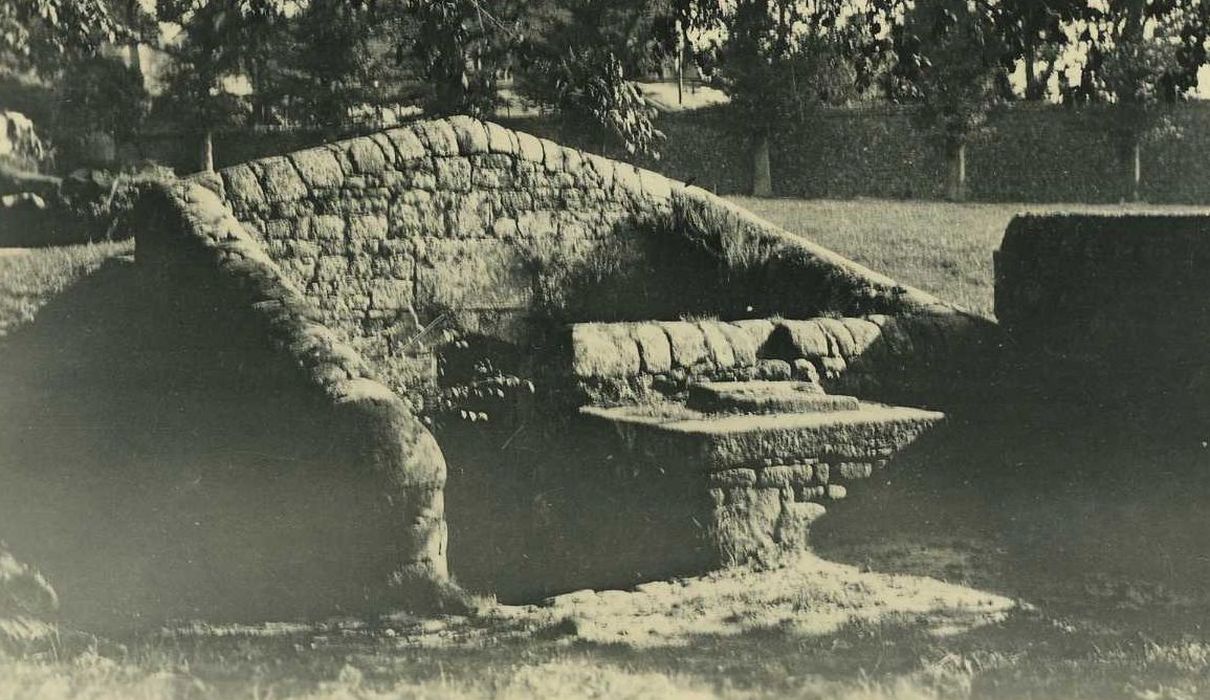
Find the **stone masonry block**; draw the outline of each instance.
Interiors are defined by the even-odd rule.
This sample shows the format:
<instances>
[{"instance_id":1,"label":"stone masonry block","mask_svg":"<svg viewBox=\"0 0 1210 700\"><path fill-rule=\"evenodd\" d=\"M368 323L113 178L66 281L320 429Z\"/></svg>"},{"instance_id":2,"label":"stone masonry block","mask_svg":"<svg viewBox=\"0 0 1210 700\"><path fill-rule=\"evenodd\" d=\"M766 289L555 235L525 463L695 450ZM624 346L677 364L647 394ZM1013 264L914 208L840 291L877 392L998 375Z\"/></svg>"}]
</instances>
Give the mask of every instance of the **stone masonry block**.
<instances>
[{"instance_id":1,"label":"stone masonry block","mask_svg":"<svg viewBox=\"0 0 1210 700\"><path fill-rule=\"evenodd\" d=\"M404 127L392 129L384 133L388 139L395 147L399 160L403 162L426 158L430 154L413 129Z\"/></svg>"},{"instance_id":2,"label":"stone masonry block","mask_svg":"<svg viewBox=\"0 0 1210 700\"><path fill-rule=\"evenodd\" d=\"M798 321L783 320L778 324L788 336L793 351L798 357L813 358L827 356L831 350L828 338L818 320Z\"/></svg>"},{"instance_id":3,"label":"stone masonry block","mask_svg":"<svg viewBox=\"0 0 1210 700\"><path fill-rule=\"evenodd\" d=\"M346 146L346 152L356 171L361 174L374 175L382 173L387 167L386 158L380 146L368 137L350 140Z\"/></svg>"},{"instance_id":4,"label":"stone masonry block","mask_svg":"<svg viewBox=\"0 0 1210 700\"><path fill-rule=\"evenodd\" d=\"M718 328L728 340L734 357L734 361L737 366L752 366L756 365L759 346L751 335L739 327L729 323L719 323Z\"/></svg>"},{"instance_id":5,"label":"stone masonry block","mask_svg":"<svg viewBox=\"0 0 1210 700\"><path fill-rule=\"evenodd\" d=\"M492 122L486 122L485 126L487 130L489 141L489 149L491 153L516 154L517 150L516 139L512 136L512 132L508 129Z\"/></svg>"},{"instance_id":6,"label":"stone masonry block","mask_svg":"<svg viewBox=\"0 0 1210 700\"><path fill-rule=\"evenodd\" d=\"M667 335L660 326L650 323L638 323L631 327L631 334L639 346L643 372L654 374L666 372L672 368L671 346Z\"/></svg>"},{"instance_id":7,"label":"stone masonry block","mask_svg":"<svg viewBox=\"0 0 1210 700\"><path fill-rule=\"evenodd\" d=\"M659 325L669 337L671 348L672 361L676 367L690 368L707 359L706 340L700 328L690 322L664 322Z\"/></svg>"},{"instance_id":8,"label":"stone masonry block","mask_svg":"<svg viewBox=\"0 0 1210 700\"><path fill-rule=\"evenodd\" d=\"M636 341L615 324L594 324L573 324L572 329L572 370L575 375L581 377L624 377L637 374L641 364L639 349Z\"/></svg>"},{"instance_id":9,"label":"stone masonry block","mask_svg":"<svg viewBox=\"0 0 1210 700\"><path fill-rule=\"evenodd\" d=\"M483 123L468 116L459 115L452 117L448 120L454 131L460 153L464 155L482 154L489 152L489 138L488 133Z\"/></svg>"},{"instance_id":10,"label":"stone masonry block","mask_svg":"<svg viewBox=\"0 0 1210 700\"><path fill-rule=\"evenodd\" d=\"M523 132L518 132L517 137L519 149L518 155L529 162L536 163L544 163L545 156L542 143L538 138Z\"/></svg>"},{"instance_id":11,"label":"stone masonry block","mask_svg":"<svg viewBox=\"0 0 1210 700\"><path fill-rule=\"evenodd\" d=\"M350 217L346 231L348 239L353 243L371 240L386 239L388 230L387 217L380 215L360 215Z\"/></svg>"},{"instance_id":12,"label":"stone masonry block","mask_svg":"<svg viewBox=\"0 0 1210 700\"><path fill-rule=\"evenodd\" d=\"M452 157L450 158L439 158L435 161L437 184L439 188L457 192L469 192L472 184L472 169L469 161L460 157Z\"/></svg>"},{"instance_id":13,"label":"stone masonry block","mask_svg":"<svg viewBox=\"0 0 1210 700\"><path fill-rule=\"evenodd\" d=\"M729 340L720 327L725 324L715 321L704 321L697 324L702 332L706 347L708 357L716 368L729 368L735 366L736 359Z\"/></svg>"},{"instance_id":14,"label":"stone masonry block","mask_svg":"<svg viewBox=\"0 0 1210 700\"><path fill-rule=\"evenodd\" d=\"M370 282L370 308L381 310L396 310L405 309L412 305L413 299L413 284L411 280L388 279L375 279Z\"/></svg>"},{"instance_id":15,"label":"stone masonry block","mask_svg":"<svg viewBox=\"0 0 1210 700\"><path fill-rule=\"evenodd\" d=\"M881 333L879 326L869 320L858 318L843 318L842 322L852 335L855 345L854 354L859 356L872 346L879 340Z\"/></svg>"},{"instance_id":16,"label":"stone masonry block","mask_svg":"<svg viewBox=\"0 0 1210 700\"><path fill-rule=\"evenodd\" d=\"M426 142L432 155L439 156L457 156L460 152L457 137L450 123L445 120L433 120L414 123L413 127L422 140Z\"/></svg>"},{"instance_id":17,"label":"stone masonry block","mask_svg":"<svg viewBox=\"0 0 1210 700\"><path fill-rule=\"evenodd\" d=\"M312 188L332 188L339 187L345 178L339 162L329 149L321 147L297 152L289 156L305 183Z\"/></svg>"},{"instance_id":18,"label":"stone masonry block","mask_svg":"<svg viewBox=\"0 0 1210 700\"><path fill-rule=\"evenodd\" d=\"M266 201L266 196L255 174L248 165L237 165L223 170L221 174L224 180L225 190L229 199L235 207L246 210L263 205Z\"/></svg>"},{"instance_id":19,"label":"stone masonry block","mask_svg":"<svg viewBox=\"0 0 1210 700\"><path fill-rule=\"evenodd\" d=\"M795 464L793 465L779 465L767 467L761 470L758 475L757 484L762 487L769 488L795 488L810 484L815 474L815 466L811 464Z\"/></svg>"},{"instance_id":20,"label":"stone masonry block","mask_svg":"<svg viewBox=\"0 0 1210 700\"><path fill-rule=\"evenodd\" d=\"M300 199L308 195L308 189L290 160L283 156L279 156L264 159L258 162L261 172L260 181L267 200L271 202L284 202Z\"/></svg>"},{"instance_id":21,"label":"stone masonry block","mask_svg":"<svg viewBox=\"0 0 1210 700\"><path fill-rule=\"evenodd\" d=\"M333 215L322 215L311 218L310 222L310 227L311 235L314 239L322 241L343 241L346 223L342 217Z\"/></svg>"},{"instance_id":22,"label":"stone masonry block","mask_svg":"<svg viewBox=\"0 0 1210 700\"><path fill-rule=\"evenodd\" d=\"M850 331L840 319L825 317L815 319L829 339L831 351L831 355L842 358L852 357L856 352L857 345Z\"/></svg>"},{"instance_id":23,"label":"stone masonry block","mask_svg":"<svg viewBox=\"0 0 1210 700\"><path fill-rule=\"evenodd\" d=\"M709 473L708 478L708 486L713 487L740 487L751 488L757 486L757 474L755 470L746 468L736 468Z\"/></svg>"}]
</instances>

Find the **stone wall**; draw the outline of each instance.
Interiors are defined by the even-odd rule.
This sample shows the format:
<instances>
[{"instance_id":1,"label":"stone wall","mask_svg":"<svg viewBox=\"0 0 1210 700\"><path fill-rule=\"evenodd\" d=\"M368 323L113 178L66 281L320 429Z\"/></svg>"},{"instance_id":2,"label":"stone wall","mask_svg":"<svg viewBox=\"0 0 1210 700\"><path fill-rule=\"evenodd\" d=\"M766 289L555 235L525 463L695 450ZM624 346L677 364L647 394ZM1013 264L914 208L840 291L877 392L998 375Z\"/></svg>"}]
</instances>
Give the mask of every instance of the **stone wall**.
<instances>
[{"instance_id":1,"label":"stone wall","mask_svg":"<svg viewBox=\"0 0 1210 700\"><path fill-rule=\"evenodd\" d=\"M228 168L203 182L221 194L237 218L320 311L323 320L380 369L386 382L405 395L423 393L437 382L439 333L446 329L503 340L523 348L548 347L543 328L581 320L625 321L695 314L723 316L888 313L943 307L939 302L785 232L701 190L674 183L656 174L467 117L421 122L385 132Z\"/></svg>"},{"instance_id":2,"label":"stone wall","mask_svg":"<svg viewBox=\"0 0 1210 700\"><path fill-rule=\"evenodd\" d=\"M285 559L290 575L302 577L294 589L312 590L323 581L309 610L351 609L363 601L343 597L336 591L373 591L377 601L385 588L395 603L421 607L443 605L447 568L443 492L446 462L434 439L391 390L377 381L369 363L321 322L321 316L284 272L244 230L212 191L187 182L145 191L133 220L137 260L152 296L162 302L157 313L169 316L193 345L175 350L194 364L195 376L221 375L206 381L200 395L219 394L224 374L266 396L265 416L256 414L246 398L229 406L260 426L259 433L280 433L304 444L303 453L285 474L272 477L278 493L260 493L234 517L237 522L278 508L299 509L267 522L294 551L255 551L253 576L265 577L280 573L271 563ZM211 341L190 335L197 325L213 337L216 323L225 324L224 335ZM217 474L212 478L237 484L250 477ZM265 533L258 531L242 545L252 549ZM223 435L210 435L209 441L223 441Z\"/></svg>"},{"instance_id":3,"label":"stone wall","mask_svg":"<svg viewBox=\"0 0 1210 700\"><path fill-rule=\"evenodd\" d=\"M1166 405L1161 415L1171 416L1177 405L1188 406L1210 381L1210 364L1204 360L1204 349L1210 340L1210 277L1210 217L1154 215L1107 216L1103 215L1020 215L1010 223L996 257L996 311L1023 375L1043 375L1048 396L1078 395L1110 407L1117 403L1141 407L1140 398L1162 400Z\"/></svg>"}]
</instances>

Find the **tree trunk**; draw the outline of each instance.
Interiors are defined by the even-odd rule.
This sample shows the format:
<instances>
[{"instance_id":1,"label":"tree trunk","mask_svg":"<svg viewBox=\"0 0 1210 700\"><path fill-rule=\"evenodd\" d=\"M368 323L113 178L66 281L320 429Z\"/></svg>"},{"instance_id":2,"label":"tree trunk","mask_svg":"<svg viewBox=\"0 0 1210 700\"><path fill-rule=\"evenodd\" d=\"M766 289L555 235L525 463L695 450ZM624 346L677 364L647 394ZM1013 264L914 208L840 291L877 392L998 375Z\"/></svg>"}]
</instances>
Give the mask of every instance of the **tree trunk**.
<instances>
[{"instance_id":1,"label":"tree trunk","mask_svg":"<svg viewBox=\"0 0 1210 700\"><path fill-rule=\"evenodd\" d=\"M1043 92L1039 88L1035 65L1035 49L1032 41L1028 41L1026 45L1023 58L1025 70L1025 99L1028 101L1037 101L1042 99Z\"/></svg>"},{"instance_id":2,"label":"tree trunk","mask_svg":"<svg viewBox=\"0 0 1210 700\"><path fill-rule=\"evenodd\" d=\"M1141 160L1141 144L1140 139L1136 137L1132 143L1131 201L1137 202L1142 201L1141 192L1142 169Z\"/></svg>"},{"instance_id":3,"label":"tree trunk","mask_svg":"<svg viewBox=\"0 0 1210 700\"><path fill-rule=\"evenodd\" d=\"M947 155L948 167L947 199L956 202L966 201L966 144L962 141L949 146Z\"/></svg>"},{"instance_id":4,"label":"tree trunk","mask_svg":"<svg viewBox=\"0 0 1210 700\"><path fill-rule=\"evenodd\" d=\"M200 155L200 166L202 171L207 172L214 172L213 143L213 134L211 129L207 128L203 133L201 142Z\"/></svg>"},{"instance_id":5,"label":"tree trunk","mask_svg":"<svg viewBox=\"0 0 1210 700\"><path fill-rule=\"evenodd\" d=\"M773 193L770 163L770 142L768 134L760 134L755 139L753 155L753 166L752 195L759 197L771 197Z\"/></svg>"},{"instance_id":6,"label":"tree trunk","mask_svg":"<svg viewBox=\"0 0 1210 700\"><path fill-rule=\"evenodd\" d=\"M681 21L677 19L677 52L676 65L678 105L683 105L684 81L685 33Z\"/></svg>"}]
</instances>

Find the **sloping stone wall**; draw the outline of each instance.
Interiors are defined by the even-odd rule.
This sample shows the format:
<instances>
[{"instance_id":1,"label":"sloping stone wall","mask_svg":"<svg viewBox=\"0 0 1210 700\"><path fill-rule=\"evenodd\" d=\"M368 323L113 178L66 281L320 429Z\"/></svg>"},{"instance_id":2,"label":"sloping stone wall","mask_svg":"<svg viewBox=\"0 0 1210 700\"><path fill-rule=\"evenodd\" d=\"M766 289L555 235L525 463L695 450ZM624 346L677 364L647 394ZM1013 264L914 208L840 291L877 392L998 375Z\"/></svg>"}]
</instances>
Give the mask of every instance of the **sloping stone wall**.
<instances>
[{"instance_id":1,"label":"sloping stone wall","mask_svg":"<svg viewBox=\"0 0 1210 700\"><path fill-rule=\"evenodd\" d=\"M307 512L303 531L285 535L298 549L283 556L299 562L317 552L329 559L307 576L330 575L373 590L395 587L394 602L419 607L444 606L447 574L443 488L446 474L445 460L435 440L391 389L378 382L370 364L321 322L321 315L282 270L232 216L216 195L194 182L152 188L142 196L132 223L136 238L136 259L153 294L164 302L162 313L179 315L177 322L187 329L194 313L227 315L230 334L213 352L236 354L235 360L219 363L235 372L251 361L254 375L278 374L280 385L269 384L263 391L282 391L275 386L289 386L282 424L265 425L263 431L298 432L297 439L310 440L315 472L298 467L283 491L301 495L303 502L327 500L335 513ZM243 348L248 343L275 351L272 362ZM318 539L307 528L307 520L321 520L326 536ZM293 496L264 494L266 508ZM341 571L327 570L343 558L350 559ZM284 553L262 552L265 562ZM357 601L335 600L337 605L355 605ZM364 575L380 580L357 580Z\"/></svg>"},{"instance_id":2,"label":"sloping stone wall","mask_svg":"<svg viewBox=\"0 0 1210 700\"><path fill-rule=\"evenodd\" d=\"M429 340L443 326L503 339L524 347L536 345L535 325L547 321L674 319L683 314L742 316L890 313L948 308L922 293L907 288L781 230L701 190L667 180L660 175L466 117L418 123L377 134L227 168L204 182L222 195L237 218L320 310L324 320L383 371L384 381L405 394L436 381L437 366Z\"/></svg>"}]
</instances>

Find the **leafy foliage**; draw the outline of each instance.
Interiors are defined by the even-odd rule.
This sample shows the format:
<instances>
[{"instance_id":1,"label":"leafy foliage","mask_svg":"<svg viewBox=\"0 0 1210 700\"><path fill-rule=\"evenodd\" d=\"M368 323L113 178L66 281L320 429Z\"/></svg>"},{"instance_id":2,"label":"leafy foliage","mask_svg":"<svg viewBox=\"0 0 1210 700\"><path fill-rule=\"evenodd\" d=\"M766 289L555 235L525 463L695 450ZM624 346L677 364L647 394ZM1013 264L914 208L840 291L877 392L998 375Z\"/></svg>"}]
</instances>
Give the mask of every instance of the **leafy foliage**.
<instances>
[{"instance_id":1,"label":"leafy foliage","mask_svg":"<svg viewBox=\"0 0 1210 700\"><path fill-rule=\"evenodd\" d=\"M889 76L887 93L897 100L918 103L921 107L914 115L920 126L948 147L963 143L985 127L989 112L1001 101L997 80L1010 53L996 30L1000 17L998 4L987 0L920 0L893 32L897 61Z\"/></svg>"},{"instance_id":2,"label":"leafy foliage","mask_svg":"<svg viewBox=\"0 0 1210 700\"><path fill-rule=\"evenodd\" d=\"M0 67L16 71L32 70L43 74L52 73L62 66L64 59L95 53L103 42L112 41L124 34L124 30L114 19L106 2L102 0L7 0L0 4Z\"/></svg>"},{"instance_id":3,"label":"leafy foliage","mask_svg":"<svg viewBox=\"0 0 1210 700\"><path fill-rule=\"evenodd\" d=\"M184 38L176 54L163 105L166 112L204 132L216 127L244 123L253 110L248 96L227 89L223 81L251 71L254 75L282 28L288 4L285 0L159 0L158 11L161 20L181 23Z\"/></svg>"},{"instance_id":4,"label":"leafy foliage","mask_svg":"<svg viewBox=\"0 0 1210 700\"><path fill-rule=\"evenodd\" d=\"M498 88L501 75L511 67L522 37L520 19L523 4L509 0L493 3L490 8L477 0L408 0L405 7L419 22L413 53L420 63L422 74L432 89L426 100L429 111L438 114L464 113L478 116L489 113L499 102Z\"/></svg>"}]
</instances>

